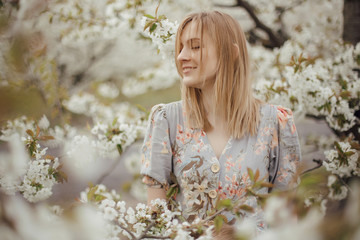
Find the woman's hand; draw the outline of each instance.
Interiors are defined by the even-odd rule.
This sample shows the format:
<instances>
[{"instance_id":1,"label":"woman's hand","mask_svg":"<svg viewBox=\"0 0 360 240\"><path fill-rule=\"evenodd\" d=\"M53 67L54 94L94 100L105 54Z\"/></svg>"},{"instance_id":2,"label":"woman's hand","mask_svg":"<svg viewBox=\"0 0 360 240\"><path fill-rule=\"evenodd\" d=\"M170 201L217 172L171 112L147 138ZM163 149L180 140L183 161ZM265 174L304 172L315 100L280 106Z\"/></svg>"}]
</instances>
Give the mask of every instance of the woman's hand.
<instances>
[{"instance_id":1,"label":"woman's hand","mask_svg":"<svg viewBox=\"0 0 360 240\"><path fill-rule=\"evenodd\" d=\"M166 200L166 192L164 188L160 188L148 187L147 190L147 205L150 206L151 206L151 201L160 198L158 199L162 199Z\"/></svg>"}]
</instances>

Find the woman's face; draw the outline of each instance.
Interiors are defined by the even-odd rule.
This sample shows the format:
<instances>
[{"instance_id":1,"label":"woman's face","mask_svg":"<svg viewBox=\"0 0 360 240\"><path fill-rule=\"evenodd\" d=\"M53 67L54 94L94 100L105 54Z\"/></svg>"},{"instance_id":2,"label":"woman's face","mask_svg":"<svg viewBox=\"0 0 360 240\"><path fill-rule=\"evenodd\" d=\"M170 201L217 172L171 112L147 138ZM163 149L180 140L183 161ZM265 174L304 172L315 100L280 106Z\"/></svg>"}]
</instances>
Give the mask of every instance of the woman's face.
<instances>
[{"instance_id":1,"label":"woman's face","mask_svg":"<svg viewBox=\"0 0 360 240\"><path fill-rule=\"evenodd\" d=\"M213 86L215 80L217 69L218 58L217 57L215 45L204 31L202 42L201 44L201 34L197 27L196 23L190 22L185 27L180 37L180 52L177 58L180 64L180 70L183 76L183 83L188 87L193 87L202 89ZM202 53L202 59L200 58Z\"/></svg>"}]
</instances>

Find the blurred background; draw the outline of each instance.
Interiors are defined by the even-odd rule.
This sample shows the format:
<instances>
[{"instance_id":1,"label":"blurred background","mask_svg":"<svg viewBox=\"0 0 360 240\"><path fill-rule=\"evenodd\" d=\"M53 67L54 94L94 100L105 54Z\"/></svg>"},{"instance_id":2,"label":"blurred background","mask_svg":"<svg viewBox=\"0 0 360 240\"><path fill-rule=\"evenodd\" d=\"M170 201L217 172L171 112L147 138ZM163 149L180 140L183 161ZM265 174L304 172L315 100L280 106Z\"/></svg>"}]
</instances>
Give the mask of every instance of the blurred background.
<instances>
[{"instance_id":1,"label":"blurred background","mask_svg":"<svg viewBox=\"0 0 360 240\"><path fill-rule=\"evenodd\" d=\"M293 0L289 1L275 0L220 1L212 0L177 1L169 0L111 0L105 1L77 0L70 1L26 0L0 0L0 184L2 191L2 209L6 208L7 195L14 195L33 203L67 206L82 198L80 192L89 187L101 184L116 191L131 207L146 200L146 189L141 183L139 172L141 161L140 151L150 109L157 104L180 100L180 80L174 64L174 42L177 26L183 17L192 12L218 10L228 13L238 20L247 36L252 63L254 88L257 97L273 104L282 105L293 110L301 142L303 159L302 172L320 174L317 180L311 181L311 191L305 198L313 204L324 204L323 200L335 202L329 209L342 210L346 206L350 183L360 175L359 139L360 97L359 69L360 63L360 2L355 0ZM328 176L335 176L335 182L329 183ZM336 228L341 237L342 232Z\"/></svg>"}]
</instances>

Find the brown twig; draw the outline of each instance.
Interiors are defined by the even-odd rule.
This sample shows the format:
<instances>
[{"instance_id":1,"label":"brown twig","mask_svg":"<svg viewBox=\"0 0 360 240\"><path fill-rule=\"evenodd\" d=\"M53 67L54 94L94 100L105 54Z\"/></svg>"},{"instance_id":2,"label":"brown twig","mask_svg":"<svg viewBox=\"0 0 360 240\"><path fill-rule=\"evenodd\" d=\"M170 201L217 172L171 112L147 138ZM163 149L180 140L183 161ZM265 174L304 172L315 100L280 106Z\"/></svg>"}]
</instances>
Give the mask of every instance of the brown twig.
<instances>
[{"instance_id":1,"label":"brown twig","mask_svg":"<svg viewBox=\"0 0 360 240\"><path fill-rule=\"evenodd\" d=\"M120 159L121 161L123 155L124 155L128 148L126 148L122 154L118 157L116 161L115 160L111 166L110 166L108 170L103 173L98 179L99 180L95 181L96 184L95 185L101 184L107 176L109 176L115 169L117 165L118 163L119 165Z\"/></svg>"},{"instance_id":2,"label":"brown twig","mask_svg":"<svg viewBox=\"0 0 360 240\"><path fill-rule=\"evenodd\" d=\"M124 230L130 235L132 239L136 239L135 235L127 228L120 223L119 222L115 222L115 224L118 224L120 228ZM127 224L128 224L126 220L125 220Z\"/></svg>"},{"instance_id":3,"label":"brown twig","mask_svg":"<svg viewBox=\"0 0 360 240\"><path fill-rule=\"evenodd\" d=\"M226 210L226 208L223 208L219 210L212 215L209 216L202 221L205 222L205 223L212 220L213 219L218 215L222 213L222 212Z\"/></svg>"},{"instance_id":4,"label":"brown twig","mask_svg":"<svg viewBox=\"0 0 360 240\"><path fill-rule=\"evenodd\" d=\"M121 229L125 230L131 237L133 239L139 240L142 239L170 239L170 237L168 236L154 236L145 234L150 230L151 226L152 228L155 224L155 222L152 222L144 231L142 235L140 237L136 238L136 236L127 228L121 224L119 223L117 223Z\"/></svg>"},{"instance_id":5,"label":"brown twig","mask_svg":"<svg viewBox=\"0 0 360 240\"><path fill-rule=\"evenodd\" d=\"M143 239L145 235L146 236L148 234L146 234L150 229L151 228L155 225L155 223L153 220L149 225L144 231L142 235L138 238L136 239Z\"/></svg>"},{"instance_id":6,"label":"brown twig","mask_svg":"<svg viewBox=\"0 0 360 240\"><path fill-rule=\"evenodd\" d=\"M145 235L144 234L143 239L172 239L168 236L157 236Z\"/></svg>"},{"instance_id":7,"label":"brown twig","mask_svg":"<svg viewBox=\"0 0 360 240\"><path fill-rule=\"evenodd\" d=\"M313 159L312 161L318 164L318 165L301 173L301 175L302 175L317 169L323 166L323 160L317 159Z\"/></svg>"}]
</instances>

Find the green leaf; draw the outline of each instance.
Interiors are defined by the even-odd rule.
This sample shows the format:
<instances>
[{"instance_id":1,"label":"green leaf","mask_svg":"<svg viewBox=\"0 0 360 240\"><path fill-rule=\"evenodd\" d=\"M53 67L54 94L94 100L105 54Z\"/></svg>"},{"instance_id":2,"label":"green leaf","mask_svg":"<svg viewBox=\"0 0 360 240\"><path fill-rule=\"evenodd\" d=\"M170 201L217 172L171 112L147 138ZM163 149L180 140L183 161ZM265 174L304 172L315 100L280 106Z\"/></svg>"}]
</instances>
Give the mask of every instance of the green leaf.
<instances>
[{"instance_id":1,"label":"green leaf","mask_svg":"<svg viewBox=\"0 0 360 240\"><path fill-rule=\"evenodd\" d=\"M233 206L231 199L225 199L218 201L216 207L216 209L221 210L219 209L225 208L229 210L231 210L231 209Z\"/></svg>"},{"instance_id":2,"label":"green leaf","mask_svg":"<svg viewBox=\"0 0 360 240\"><path fill-rule=\"evenodd\" d=\"M342 97L342 98L347 100L347 98L348 100L351 95L350 91L343 91L340 93L340 97Z\"/></svg>"},{"instance_id":3,"label":"green leaf","mask_svg":"<svg viewBox=\"0 0 360 240\"><path fill-rule=\"evenodd\" d=\"M357 55L356 57L356 61L359 66L360 64L360 55Z\"/></svg>"},{"instance_id":4,"label":"green leaf","mask_svg":"<svg viewBox=\"0 0 360 240\"><path fill-rule=\"evenodd\" d=\"M341 78L339 79L337 80L339 81L337 81L343 90L347 90L348 89L348 85L347 81Z\"/></svg>"},{"instance_id":5,"label":"green leaf","mask_svg":"<svg viewBox=\"0 0 360 240\"><path fill-rule=\"evenodd\" d=\"M98 194L95 194L95 199L94 200L95 202L99 202L105 199L106 199L106 197L102 195Z\"/></svg>"},{"instance_id":6,"label":"green leaf","mask_svg":"<svg viewBox=\"0 0 360 240\"><path fill-rule=\"evenodd\" d=\"M334 143L334 144L336 148L339 153L343 153L342 149L340 145L336 140Z\"/></svg>"},{"instance_id":7,"label":"green leaf","mask_svg":"<svg viewBox=\"0 0 360 240\"><path fill-rule=\"evenodd\" d=\"M290 101L293 105L297 103L298 103L298 99L294 96L292 96L290 97Z\"/></svg>"},{"instance_id":8,"label":"green leaf","mask_svg":"<svg viewBox=\"0 0 360 240\"><path fill-rule=\"evenodd\" d=\"M123 151L121 144L117 144L116 146L118 151L120 155L124 152Z\"/></svg>"},{"instance_id":9,"label":"green leaf","mask_svg":"<svg viewBox=\"0 0 360 240\"><path fill-rule=\"evenodd\" d=\"M247 169L249 177L250 177L250 180L254 182L254 174L252 169L248 167Z\"/></svg>"},{"instance_id":10,"label":"green leaf","mask_svg":"<svg viewBox=\"0 0 360 240\"><path fill-rule=\"evenodd\" d=\"M355 152L351 151L347 151L349 152L345 152L346 157L349 157L355 154Z\"/></svg>"},{"instance_id":11,"label":"green leaf","mask_svg":"<svg viewBox=\"0 0 360 240\"><path fill-rule=\"evenodd\" d=\"M159 20L163 20L167 18L165 15L162 15L158 17Z\"/></svg>"},{"instance_id":12,"label":"green leaf","mask_svg":"<svg viewBox=\"0 0 360 240\"><path fill-rule=\"evenodd\" d=\"M155 17L149 14L144 14L144 16L151 19L155 19Z\"/></svg>"},{"instance_id":13,"label":"green leaf","mask_svg":"<svg viewBox=\"0 0 360 240\"><path fill-rule=\"evenodd\" d=\"M32 141L28 144L28 148L30 156L33 157L36 155L34 154L36 149L36 141Z\"/></svg>"},{"instance_id":14,"label":"green leaf","mask_svg":"<svg viewBox=\"0 0 360 240\"><path fill-rule=\"evenodd\" d=\"M169 199L175 196L178 192L178 186L176 183L175 186L170 187L166 194L167 199Z\"/></svg>"},{"instance_id":15,"label":"green leaf","mask_svg":"<svg viewBox=\"0 0 360 240\"><path fill-rule=\"evenodd\" d=\"M114 127L117 122L118 118L116 117L115 117L112 123L112 127L113 125Z\"/></svg>"},{"instance_id":16,"label":"green leaf","mask_svg":"<svg viewBox=\"0 0 360 240\"><path fill-rule=\"evenodd\" d=\"M330 112L331 114L331 103L329 102L328 101L325 105L325 107L329 114Z\"/></svg>"},{"instance_id":17,"label":"green leaf","mask_svg":"<svg viewBox=\"0 0 360 240\"><path fill-rule=\"evenodd\" d=\"M91 187L87 195L88 202L89 201L90 201L94 199L95 192L97 191L98 187L99 186L93 186L95 187Z\"/></svg>"},{"instance_id":18,"label":"green leaf","mask_svg":"<svg viewBox=\"0 0 360 240\"><path fill-rule=\"evenodd\" d=\"M39 183L33 182L30 184L30 186L35 187L36 191L38 191L42 189L43 189L43 185Z\"/></svg>"},{"instance_id":19,"label":"green leaf","mask_svg":"<svg viewBox=\"0 0 360 240\"><path fill-rule=\"evenodd\" d=\"M214 221L215 231L218 232L219 232L222 227L224 222L224 218L220 215L219 215L215 217Z\"/></svg>"},{"instance_id":20,"label":"green leaf","mask_svg":"<svg viewBox=\"0 0 360 240\"><path fill-rule=\"evenodd\" d=\"M157 27L157 24L155 23L153 23L150 28L150 33L151 33L155 31Z\"/></svg>"}]
</instances>

